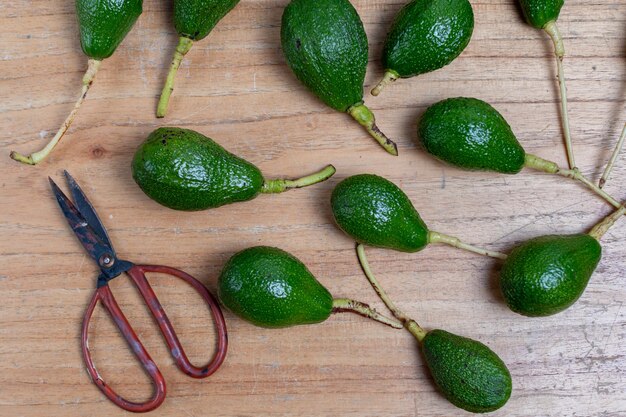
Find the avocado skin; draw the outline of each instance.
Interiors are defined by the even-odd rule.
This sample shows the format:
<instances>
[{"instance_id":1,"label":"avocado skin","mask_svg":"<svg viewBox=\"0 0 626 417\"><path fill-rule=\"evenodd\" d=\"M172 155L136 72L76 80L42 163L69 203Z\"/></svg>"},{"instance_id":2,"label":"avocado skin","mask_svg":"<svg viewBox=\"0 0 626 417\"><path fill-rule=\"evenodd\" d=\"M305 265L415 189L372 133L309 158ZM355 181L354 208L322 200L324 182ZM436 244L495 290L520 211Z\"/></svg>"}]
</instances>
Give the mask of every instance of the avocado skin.
<instances>
[{"instance_id":1,"label":"avocado skin","mask_svg":"<svg viewBox=\"0 0 626 417\"><path fill-rule=\"evenodd\" d=\"M393 70L402 77L409 77L429 72L444 67L454 60L466 47L470 41L474 26L474 17L471 5L467 0L413 0L402 8L394 20L384 45L382 61L385 69Z\"/></svg>"},{"instance_id":2,"label":"avocado skin","mask_svg":"<svg viewBox=\"0 0 626 417\"><path fill-rule=\"evenodd\" d=\"M418 124L418 136L427 151L439 159L452 165L469 170L493 171L502 173L513 174L517 173L523 168L525 160L525 152L517 140L509 125L499 112L486 102L473 98L466 98L461 97L447 99L434 104L428 108Z\"/></svg>"},{"instance_id":3,"label":"avocado skin","mask_svg":"<svg viewBox=\"0 0 626 417\"><path fill-rule=\"evenodd\" d=\"M601 258L601 246L596 239L586 234L575 234L571 235L550 235L542 236L526 241L513 249L504 263L500 275L500 287L506 303L513 311L526 316L548 316L564 310L574 303L583 293L589 280Z\"/></svg>"},{"instance_id":4,"label":"avocado skin","mask_svg":"<svg viewBox=\"0 0 626 417\"><path fill-rule=\"evenodd\" d=\"M142 12L142 0L76 0L76 9L79 25L80 39L82 50L90 58L101 60L111 56L130 30Z\"/></svg>"},{"instance_id":5,"label":"avocado skin","mask_svg":"<svg viewBox=\"0 0 626 417\"><path fill-rule=\"evenodd\" d=\"M208 35L219 21L239 3L239 0L174 0L174 24L177 32L180 35L196 41L203 39Z\"/></svg>"},{"instance_id":6,"label":"avocado skin","mask_svg":"<svg viewBox=\"0 0 626 417\"><path fill-rule=\"evenodd\" d=\"M527 23L536 28L540 29L544 28L547 23L551 21L555 21L558 19L560 11L564 3L564 0L518 0Z\"/></svg>"},{"instance_id":7,"label":"avocado skin","mask_svg":"<svg viewBox=\"0 0 626 417\"><path fill-rule=\"evenodd\" d=\"M263 246L259 246L246 249L235 254L226 264L218 280L218 296L224 306L241 318L258 326L270 328L278 328L323 322L330 316L333 306L333 298L326 288L319 283L302 262L290 254L278 248Z\"/></svg>"},{"instance_id":8,"label":"avocado skin","mask_svg":"<svg viewBox=\"0 0 626 417\"><path fill-rule=\"evenodd\" d=\"M170 127L162 127L153 131L137 150L132 161L132 171L134 180L147 195L158 203L173 209L191 211L217 207L235 202L249 200L257 196L263 186L264 180L260 170L254 165L230 153L211 139L197 132L186 129Z\"/></svg>"},{"instance_id":9,"label":"avocado skin","mask_svg":"<svg viewBox=\"0 0 626 417\"><path fill-rule=\"evenodd\" d=\"M344 112L354 105L363 102L363 85L368 59L368 41L360 18L349 0L293 0L285 9L282 17L281 34L281 42L284 55L289 66L302 83L327 105L336 110Z\"/></svg>"},{"instance_id":10,"label":"avocado skin","mask_svg":"<svg viewBox=\"0 0 626 417\"><path fill-rule=\"evenodd\" d=\"M490 412L501 408L509 399L512 389L512 383L510 374L505 364L494 352L485 345L477 341L456 335L443 330L433 330L428 332L422 342L422 351L427 365L437 386L446 398L454 405L465 410L476 413Z\"/></svg>"},{"instance_id":11,"label":"avocado skin","mask_svg":"<svg viewBox=\"0 0 626 417\"><path fill-rule=\"evenodd\" d=\"M346 233L358 242L377 247L389 248L405 252L415 252L424 248L428 242L428 229L411 202L404 192L393 183L382 177L370 174L362 174L349 177L340 182L333 191L331 198L332 212L337 225Z\"/></svg>"}]
</instances>

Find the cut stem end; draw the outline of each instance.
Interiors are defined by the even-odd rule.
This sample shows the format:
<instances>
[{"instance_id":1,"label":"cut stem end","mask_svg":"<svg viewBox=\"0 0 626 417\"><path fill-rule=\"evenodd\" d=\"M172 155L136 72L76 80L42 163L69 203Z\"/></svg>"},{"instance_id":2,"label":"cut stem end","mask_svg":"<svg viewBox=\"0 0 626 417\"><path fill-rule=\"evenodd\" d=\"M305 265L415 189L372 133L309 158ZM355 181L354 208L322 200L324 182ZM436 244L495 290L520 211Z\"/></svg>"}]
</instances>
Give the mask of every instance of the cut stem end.
<instances>
[{"instance_id":1,"label":"cut stem end","mask_svg":"<svg viewBox=\"0 0 626 417\"><path fill-rule=\"evenodd\" d=\"M379 83L371 91L372 96L378 96L386 86L394 82L399 78L399 74L392 70L388 69Z\"/></svg>"},{"instance_id":2,"label":"cut stem end","mask_svg":"<svg viewBox=\"0 0 626 417\"><path fill-rule=\"evenodd\" d=\"M293 180L287 179L278 179L266 180L260 192L269 194L276 193L280 193L295 188L301 188L325 181L334 175L337 169L332 165L327 165L325 168L313 174Z\"/></svg>"},{"instance_id":3,"label":"cut stem end","mask_svg":"<svg viewBox=\"0 0 626 417\"><path fill-rule=\"evenodd\" d=\"M333 299L333 312L348 312L355 313L386 325L396 329L401 329L404 327L402 323L394 319L382 315L368 305L364 303L354 300L345 298Z\"/></svg>"},{"instance_id":4,"label":"cut stem end","mask_svg":"<svg viewBox=\"0 0 626 417\"><path fill-rule=\"evenodd\" d=\"M362 103L360 103L349 108L347 111L360 125L364 127L373 138L390 154L396 156L398 155L398 151L396 143L390 139L379 129L375 123L375 118L371 110Z\"/></svg>"},{"instance_id":5,"label":"cut stem end","mask_svg":"<svg viewBox=\"0 0 626 417\"><path fill-rule=\"evenodd\" d=\"M167 112L170 98L174 88L176 74L185 55L191 48L193 44L193 40L183 36L179 38L179 42L175 50L171 65L159 100L156 115L159 118L163 118Z\"/></svg>"},{"instance_id":6,"label":"cut stem end","mask_svg":"<svg viewBox=\"0 0 626 417\"><path fill-rule=\"evenodd\" d=\"M102 61L89 58L87 70L83 76L82 83L81 93L72 110L55 135L48 143L45 147L40 150L29 155L24 155L14 151L9 154L11 158L19 162L30 165L36 165L45 159L53 150L63 137L71 125L89 90L94 80Z\"/></svg>"},{"instance_id":7,"label":"cut stem end","mask_svg":"<svg viewBox=\"0 0 626 417\"><path fill-rule=\"evenodd\" d=\"M507 258L507 255L503 253L489 250L464 243L458 238L441 233L432 231L428 231L428 243L441 243L445 244L474 253L499 259L503 260Z\"/></svg>"}]
</instances>

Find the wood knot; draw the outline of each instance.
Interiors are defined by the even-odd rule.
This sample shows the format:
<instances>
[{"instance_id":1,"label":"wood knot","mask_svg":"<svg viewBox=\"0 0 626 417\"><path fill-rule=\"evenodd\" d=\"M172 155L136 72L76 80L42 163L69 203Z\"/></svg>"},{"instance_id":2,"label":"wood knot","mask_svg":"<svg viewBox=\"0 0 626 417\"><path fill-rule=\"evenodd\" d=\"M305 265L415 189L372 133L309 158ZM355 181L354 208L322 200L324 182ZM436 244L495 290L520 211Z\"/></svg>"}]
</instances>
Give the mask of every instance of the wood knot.
<instances>
[{"instance_id":1,"label":"wood knot","mask_svg":"<svg viewBox=\"0 0 626 417\"><path fill-rule=\"evenodd\" d=\"M98 146L93 147L91 150L91 152L94 158L99 159L103 157L105 155L106 151L104 148L98 145Z\"/></svg>"}]
</instances>

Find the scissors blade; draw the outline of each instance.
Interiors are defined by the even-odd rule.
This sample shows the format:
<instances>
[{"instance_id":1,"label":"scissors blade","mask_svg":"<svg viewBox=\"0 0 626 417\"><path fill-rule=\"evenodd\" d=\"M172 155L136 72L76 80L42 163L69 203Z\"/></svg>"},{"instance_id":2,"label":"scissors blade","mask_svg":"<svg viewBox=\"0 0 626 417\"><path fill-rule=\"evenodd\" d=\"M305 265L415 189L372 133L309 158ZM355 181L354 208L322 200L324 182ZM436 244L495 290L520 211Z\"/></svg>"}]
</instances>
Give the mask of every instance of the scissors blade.
<instances>
[{"instance_id":1,"label":"scissors blade","mask_svg":"<svg viewBox=\"0 0 626 417\"><path fill-rule=\"evenodd\" d=\"M88 222L81 214L76 207L60 189L53 180L49 178L50 184L60 207L70 226L83 246L93 259L100 265L101 257L108 254L114 257L113 250L107 243L103 242L93 228L91 228Z\"/></svg>"},{"instance_id":2,"label":"scissors blade","mask_svg":"<svg viewBox=\"0 0 626 417\"><path fill-rule=\"evenodd\" d=\"M96 233L102 241L110 247L113 255L115 255L109 236L104 226L92 205L74 178L73 178L66 169L64 173L67 179L75 205L80 213L86 220L89 225Z\"/></svg>"}]
</instances>

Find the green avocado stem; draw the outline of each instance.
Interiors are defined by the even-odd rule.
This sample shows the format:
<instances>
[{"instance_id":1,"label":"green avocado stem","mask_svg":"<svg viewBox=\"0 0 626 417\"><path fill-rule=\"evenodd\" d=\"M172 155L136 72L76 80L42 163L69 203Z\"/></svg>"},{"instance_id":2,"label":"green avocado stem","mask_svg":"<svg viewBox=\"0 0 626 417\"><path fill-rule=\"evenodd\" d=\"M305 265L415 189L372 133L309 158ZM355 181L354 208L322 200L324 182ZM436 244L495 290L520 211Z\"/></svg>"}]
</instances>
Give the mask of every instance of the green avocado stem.
<instances>
[{"instance_id":1,"label":"green avocado stem","mask_svg":"<svg viewBox=\"0 0 626 417\"><path fill-rule=\"evenodd\" d=\"M599 241L604 234L614 225L616 221L622 217L626 212L626 206L622 206L611 214L598 223L592 228L588 234L594 238Z\"/></svg>"},{"instance_id":2,"label":"green avocado stem","mask_svg":"<svg viewBox=\"0 0 626 417\"><path fill-rule=\"evenodd\" d=\"M623 143L626 138L626 124L625 122L623 129L612 154L603 173L599 182L599 188L603 188L603 187L608 179L611 171L616 160L619 154L622 147Z\"/></svg>"},{"instance_id":3,"label":"green avocado stem","mask_svg":"<svg viewBox=\"0 0 626 417\"><path fill-rule=\"evenodd\" d=\"M181 36L177 45L166 80L158 104L156 115L158 118L162 118L166 115L170 98L174 88L175 79L177 72L184 57L191 48L194 41L187 37Z\"/></svg>"},{"instance_id":4,"label":"green avocado stem","mask_svg":"<svg viewBox=\"0 0 626 417\"><path fill-rule=\"evenodd\" d=\"M458 238L441 233L432 231L428 231L428 243L441 243L449 245L464 250L482 255L504 260L507 258L507 255L503 253L489 250L471 245L463 242Z\"/></svg>"},{"instance_id":5,"label":"green avocado stem","mask_svg":"<svg viewBox=\"0 0 626 417\"><path fill-rule=\"evenodd\" d=\"M379 83L371 91L372 96L378 96L386 86L397 80L400 76L397 72L391 69L387 69L383 77Z\"/></svg>"},{"instance_id":6,"label":"green avocado stem","mask_svg":"<svg viewBox=\"0 0 626 417\"><path fill-rule=\"evenodd\" d=\"M584 176L577 168L571 169L563 169L556 163L531 154L526 154L524 166L533 169L548 173L553 174L572 179L580 182L590 189L616 208L621 208L622 204Z\"/></svg>"},{"instance_id":7,"label":"green avocado stem","mask_svg":"<svg viewBox=\"0 0 626 417\"><path fill-rule=\"evenodd\" d=\"M89 90L94 80L102 61L94 59L89 59L87 70L83 76L81 93L72 110L55 135L48 143L45 147L38 151L26 156L14 151L9 154L11 158L19 162L30 165L36 165L48 156L60 141L71 125Z\"/></svg>"},{"instance_id":8,"label":"green avocado stem","mask_svg":"<svg viewBox=\"0 0 626 417\"><path fill-rule=\"evenodd\" d=\"M325 181L331 177L337 171L333 165L327 165L326 167L316 173L293 180L287 179L279 179L265 180L260 192L269 194L276 193L280 193L293 188L301 188Z\"/></svg>"},{"instance_id":9,"label":"green avocado stem","mask_svg":"<svg viewBox=\"0 0 626 417\"><path fill-rule=\"evenodd\" d=\"M409 332L420 342L423 340L427 332L414 320L408 316L394 304L380 284L370 268L365 252L365 247L361 244L357 244L356 247L359 262L368 280L377 294L396 319L398 319Z\"/></svg>"},{"instance_id":10,"label":"green avocado stem","mask_svg":"<svg viewBox=\"0 0 626 417\"><path fill-rule=\"evenodd\" d=\"M563 66L563 60L565 51L562 37L555 21L550 21L543 28L545 32L549 35L553 42L554 46L554 52L556 57L560 95L561 115L562 126L565 139L566 150L570 169L576 169L576 165L573 152L567 105L567 92Z\"/></svg>"},{"instance_id":11,"label":"green avocado stem","mask_svg":"<svg viewBox=\"0 0 626 417\"><path fill-rule=\"evenodd\" d=\"M368 305L364 303L355 300L344 298L339 298L337 299L333 299L333 312L350 312L364 316L373 320L387 325L393 328L399 329L403 329L403 324L391 318L382 315Z\"/></svg>"},{"instance_id":12,"label":"green avocado stem","mask_svg":"<svg viewBox=\"0 0 626 417\"><path fill-rule=\"evenodd\" d=\"M396 143L390 139L376 126L374 115L369 108L361 102L350 107L347 111L359 124L363 126L372 137L390 154L396 156L398 155L398 151Z\"/></svg>"}]
</instances>

